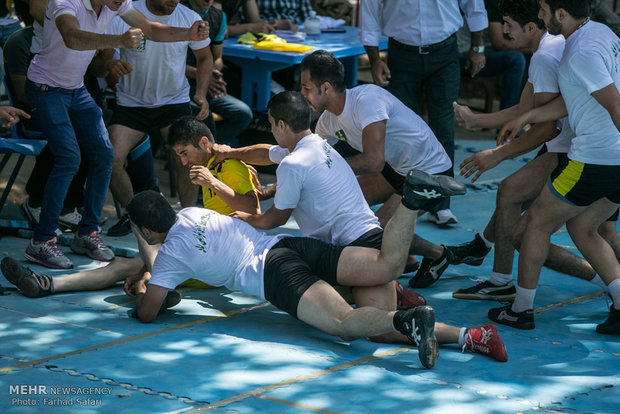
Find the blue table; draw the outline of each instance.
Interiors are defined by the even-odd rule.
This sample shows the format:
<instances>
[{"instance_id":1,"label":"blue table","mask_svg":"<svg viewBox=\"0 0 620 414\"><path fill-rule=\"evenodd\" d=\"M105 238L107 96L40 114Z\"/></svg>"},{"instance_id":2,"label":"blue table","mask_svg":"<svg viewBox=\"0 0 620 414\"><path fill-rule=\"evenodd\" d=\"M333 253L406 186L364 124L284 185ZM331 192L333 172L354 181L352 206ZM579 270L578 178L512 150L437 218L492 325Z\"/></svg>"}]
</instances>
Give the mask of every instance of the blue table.
<instances>
[{"instance_id":1,"label":"blue table","mask_svg":"<svg viewBox=\"0 0 620 414\"><path fill-rule=\"evenodd\" d=\"M265 111L270 97L271 74L276 71L293 66L298 65L306 55L316 50L326 50L334 54L345 65L345 80L348 88L357 85L357 57L366 52L358 39L358 28L352 27L345 27L346 33L325 33L315 36L309 36L301 43L316 47L307 53L287 52L252 49L252 46L237 43L237 38L225 39L223 45L223 55L227 60L240 67L242 72L241 87L242 95L241 99L252 108L261 111ZM380 51L387 48L387 38L382 36L379 47Z\"/></svg>"}]
</instances>

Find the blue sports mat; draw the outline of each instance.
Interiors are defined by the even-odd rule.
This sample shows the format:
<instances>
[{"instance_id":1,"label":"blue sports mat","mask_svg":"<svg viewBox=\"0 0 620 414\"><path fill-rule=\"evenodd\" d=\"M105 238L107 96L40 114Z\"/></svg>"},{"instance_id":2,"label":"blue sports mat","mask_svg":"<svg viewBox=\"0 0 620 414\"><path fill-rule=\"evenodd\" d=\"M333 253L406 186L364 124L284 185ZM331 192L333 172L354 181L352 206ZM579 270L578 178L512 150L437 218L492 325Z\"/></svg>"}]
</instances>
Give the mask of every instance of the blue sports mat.
<instances>
[{"instance_id":1,"label":"blue sports mat","mask_svg":"<svg viewBox=\"0 0 620 414\"><path fill-rule=\"evenodd\" d=\"M536 329L529 332L498 326L509 352L509 361L501 364L479 354L463 353L456 344L442 347L439 361L432 370L421 369L416 348L372 343L363 339L349 343L325 334L252 297L224 289L182 290L183 301L147 326L130 317L134 301L124 295L121 284L103 291L61 294L41 299L28 299L9 289L0 299L0 411L4 413L79 412L130 413L193 412L208 410L241 413L367 413L408 412L425 413L587 412L614 413L620 405L620 337L595 334L594 327L608 316L608 300L595 285L543 268L536 300ZM470 240L475 232L483 230L494 208L496 190L500 179L521 167L532 155L505 162L482 176L465 197L453 199L452 208L460 222L450 230L440 229L421 218L415 231L435 243L455 244ZM437 311L437 320L459 326L487 323L486 313L494 302L453 300L450 293L491 272L492 252L481 267L450 266L436 285L420 291ZM0 253L22 259L27 240L6 236L0 240ZM458 141L457 164L467 156L493 143L476 141ZM564 229L553 236L552 241L576 250ZM106 241L123 249L136 248L129 236ZM98 263L72 255L78 269L92 268ZM283 231L298 234L295 223L291 220ZM0 277L0 284L6 287L9 283Z\"/></svg>"}]
</instances>

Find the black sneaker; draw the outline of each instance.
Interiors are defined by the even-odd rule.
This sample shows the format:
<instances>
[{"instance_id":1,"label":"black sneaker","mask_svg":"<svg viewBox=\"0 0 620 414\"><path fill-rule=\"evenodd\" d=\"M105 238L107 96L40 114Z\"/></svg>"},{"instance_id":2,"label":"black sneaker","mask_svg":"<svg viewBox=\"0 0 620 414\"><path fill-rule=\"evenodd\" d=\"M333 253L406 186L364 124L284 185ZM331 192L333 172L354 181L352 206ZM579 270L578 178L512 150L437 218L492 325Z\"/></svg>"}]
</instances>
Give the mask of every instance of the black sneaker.
<instances>
[{"instance_id":1,"label":"black sneaker","mask_svg":"<svg viewBox=\"0 0 620 414\"><path fill-rule=\"evenodd\" d=\"M131 227L131 223L127 214L124 214L119 220L119 221L108 229L107 234L109 236L115 237L119 237L127 235L132 232Z\"/></svg>"},{"instance_id":2,"label":"black sneaker","mask_svg":"<svg viewBox=\"0 0 620 414\"><path fill-rule=\"evenodd\" d=\"M454 257L452 264L465 264L473 266L481 266L486 255L490 252L491 248L486 246L485 242L482 239L479 234L476 234L474 240L455 246L445 246L452 251Z\"/></svg>"},{"instance_id":3,"label":"black sneaker","mask_svg":"<svg viewBox=\"0 0 620 414\"><path fill-rule=\"evenodd\" d=\"M23 266L16 260L6 256L0 263L0 269L2 273L9 282L18 287L24 296L35 298L47 296L54 293L54 286L52 277L46 274L39 274L35 273L28 268Z\"/></svg>"},{"instance_id":4,"label":"black sneaker","mask_svg":"<svg viewBox=\"0 0 620 414\"><path fill-rule=\"evenodd\" d=\"M430 286L437 281L450 264L452 259L452 252L444 246L444 250L441 257L433 261L432 259L424 258L420 267L420 268L414 277L409 280L409 286L413 288L425 288Z\"/></svg>"},{"instance_id":5,"label":"black sneaker","mask_svg":"<svg viewBox=\"0 0 620 414\"><path fill-rule=\"evenodd\" d=\"M513 301L516 294L516 289L512 281L504 285L496 285L487 280L474 286L467 288L459 289L452 294L453 298L461 299L482 300L490 300Z\"/></svg>"},{"instance_id":6,"label":"black sneaker","mask_svg":"<svg viewBox=\"0 0 620 414\"><path fill-rule=\"evenodd\" d=\"M596 327L596 332L604 334L620 334L620 310L616 309L612 303L610 310L609 316L607 320Z\"/></svg>"},{"instance_id":7,"label":"black sneaker","mask_svg":"<svg viewBox=\"0 0 620 414\"><path fill-rule=\"evenodd\" d=\"M434 367L439 355L438 343L434 333L435 317L434 310L428 306L419 306L406 312L404 318L408 320L404 324L400 332L408 337L418 348L419 358L423 366L428 369Z\"/></svg>"},{"instance_id":8,"label":"black sneaker","mask_svg":"<svg viewBox=\"0 0 620 414\"><path fill-rule=\"evenodd\" d=\"M455 180L451 177L442 175L431 175L419 170L414 169L408 172L403 185L403 194L402 203L407 207L413 210L418 210L423 209L429 202L441 197L457 195L462 195L466 193L466 189L465 185Z\"/></svg>"},{"instance_id":9,"label":"black sneaker","mask_svg":"<svg viewBox=\"0 0 620 414\"><path fill-rule=\"evenodd\" d=\"M499 323L520 329L527 330L535 328L534 318L532 309L521 312L513 312L511 308L513 304L509 304L498 308L493 308L488 311L488 316L490 320Z\"/></svg>"}]
</instances>

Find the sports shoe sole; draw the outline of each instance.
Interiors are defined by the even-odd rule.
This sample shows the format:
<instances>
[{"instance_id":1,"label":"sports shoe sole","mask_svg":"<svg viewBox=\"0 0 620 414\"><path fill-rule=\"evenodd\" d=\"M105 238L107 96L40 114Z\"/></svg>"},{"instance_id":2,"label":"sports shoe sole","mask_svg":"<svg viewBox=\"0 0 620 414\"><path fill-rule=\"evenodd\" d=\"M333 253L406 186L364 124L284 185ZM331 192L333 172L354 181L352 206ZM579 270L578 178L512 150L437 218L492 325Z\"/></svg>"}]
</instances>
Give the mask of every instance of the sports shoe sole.
<instances>
[{"instance_id":1,"label":"sports shoe sole","mask_svg":"<svg viewBox=\"0 0 620 414\"><path fill-rule=\"evenodd\" d=\"M0 263L0 269L5 278L12 284L17 286L20 278L23 273L23 268L21 264L16 260L9 257L5 257Z\"/></svg>"},{"instance_id":2,"label":"sports shoe sole","mask_svg":"<svg viewBox=\"0 0 620 414\"><path fill-rule=\"evenodd\" d=\"M427 369L433 368L439 356L438 342L434 334L435 318L435 314L433 308L426 306L418 307L414 310L415 325L419 330L420 339L417 345L420 362Z\"/></svg>"},{"instance_id":3,"label":"sports shoe sole","mask_svg":"<svg viewBox=\"0 0 620 414\"><path fill-rule=\"evenodd\" d=\"M448 176L432 175L416 169L409 171L405 179L407 184L411 186L415 186L419 185L424 186L444 196L464 195L466 193L466 189L465 185Z\"/></svg>"},{"instance_id":4,"label":"sports shoe sole","mask_svg":"<svg viewBox=\"0 0 620 414\"><path fill-rule=\"evenodd\" d=\"M72 262L70 266L65 267L51 264L40 259L25 252L24 254L25 258L32 262L40 264L43 266L54 269L72 269L74 266Z\"/></svg>"}]
</instances>

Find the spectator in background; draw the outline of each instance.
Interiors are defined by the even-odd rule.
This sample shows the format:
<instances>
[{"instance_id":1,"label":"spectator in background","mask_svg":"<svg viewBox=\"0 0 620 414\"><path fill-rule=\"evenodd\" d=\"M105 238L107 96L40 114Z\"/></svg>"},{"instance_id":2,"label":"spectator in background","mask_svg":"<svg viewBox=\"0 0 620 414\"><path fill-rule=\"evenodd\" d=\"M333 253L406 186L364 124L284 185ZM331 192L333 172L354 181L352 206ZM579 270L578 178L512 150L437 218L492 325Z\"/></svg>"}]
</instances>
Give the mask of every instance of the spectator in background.
<instances>
[{"instance_id":1,"label":"spectator in background","mask_svg":"<svg viewBox=\"0 0 620 414\"><path fill-rule=\"evenodd\" d=\"M188 46L196 57L197 67L195 73L197 85L193 98L200 109L196 117L201 121L208 115L209 109L206 97L213 61L209 47L210 39L161 43L145 39L139 49L120 48L120 59L113 59L115 49L106 49L96 59L96 66L101 67L118 79L117 89L117 103L108 127L110 138L114 151L110 188L116 200L124 208L133 196L132 183L125 169L128 152L140 142L149 129L155 127L159 129L163 138L167 138L169 126L177 119L192 114L190 107L190 87L185 75L185 65ZM202 22L199 15L186 7L160 0L143 0L133 2L133 7L148 18L172 26L188 28L198 20ZM181 168L178 176L181 201L188 205L195 205L197 188L190 184L186 168ZM118 222L107 231L109 236L122 236L132 232L128 217L125 213ZM128 23L119 18L112 21L105 32L110 35L120 35L131 28ZM156 174L151 166L151 174ZM164 61L166 65L157 65Z\"/></svg>"},{"instance_id":2,"label":"spectator in background","mask_svg":"<svg viewBox=\"0 0 620 414\"><path fill-rule=\"evenodd\" d=\"M471 47L468 53L465 66L474 77L485 65L482 31L489 26L483 0L460 1L456 0L411 0L407 5L395 0L366 0L361 3L361 26L360 39L366 50L371 64L373 80L377 85L385 87L420 117L425 103L428 110L428 123L434 134L443 146L452 162L454 161L454 116L451 104L458 98L461 71L455 32L463 25L461 7L471 30ZM444 198L428 216L435 223L441 225L457 223L457 219L451 211L449 198ZM378 48L381 33L389 37L387 65L380 59ZM453 177L453 168L446 172Z\"/></svg>"},{"instance_id":3,"label":"spectator in background","mask_svg":"<svg viewBox=\"0 0 620 414\"><path fill-rule=\"evenodd\" d=\"M72 268L73 264L57 246L55 233L64 198L81 161L80 145L84 150L89 160L88 178L84 196L83 215L71 246L74 252L87 255L96 260L112 260L115 254L103 243L98 234L99 219L107 193L113 158L113 151L103 121L101 112L84 86L83 77L97 49L121 47L137 48L146 34L150 39L171 42L189 39L201 40L207 37L208 29L203 21L195 22L191 29L174 28L150 21L134 9L130 1L92 0L88 4L77 0L56 0L46 10L45 19L50 21L43 28L43 45L41 51L33 58L28 71L25 90L31 108L38 113L41 126L45 131L49 146L55 158L53 170L47 178L40 220L24 254L28 260L53 268ZM118 37L101 34L109 22L118 14L133 27Z\"/></svg>"},{"instance_id":4,"label":"spectator in background","mask_svg":"<svg viewBox=\"0 0 620 414\"><path fill-rule=\"evenodd\" d=\"M276 29L297 31L297 26L287 19L283 18L273 19L269 21L262 17L257 4L256 0L216 0L214 7L218 8L226 14L228 22L228 31L227 36L234 37L241 35L247 32L258 33L266 33L275 32Z\"/></svg>"},{"instance_id":5,"label":"spectator in background","mask_svg":"<svg viewBox=\"0 0 620 414\"><path fill-rule=\"evenodd\" d=\"M271 23L272 21L275 25L278 21L287 20L295 24L303 23L313 9L310 0L282 0L278 1L270 0L256 0L256 2L261 18ZM275 27L279 29L281 27Z\"/></svg>"},{"instance_id":6,"label":"spectator in background","mask_svg":"<svg viewBox=\"0 0 620 414\"><path fill-rule=\"evenodd\" d=\"M237 136L250 124L253 114L249 106L242 101L228 94L227 87L223 72L224 64L222 52L224 39L227 27L227 15L222 11L213 7L214 0L182 0L182 4L192 9L199 14L201 18L209 24L211 41L210 48L213 59L213 67L209 84L207 98L211 112L208 118L210 122L205 121L210 130L215 132L214 136L218 143L237 146ZM188 54L186 69L186 73L190 86L190 96L195 95L196 85L196 60L193 54ZM219 115L224 119L218 123L213 122L213 112Z\"/></svg>"},{"instance_id":7,"label":"spectator in background","mask_svg":"<svg viewBox=\"0 0 620 414\"><path fill-rule=\"evenodd\" d=\"M15 32L21 28L20 22L13 17L8 7L10 3L5 0L1 0L0 3L0 47L3 47L7 39Z\"/></svg>"},{"instance_id":8,"label":"spectator in background","mask_svg":"<svg viewBox=\"0 0 620 414\"><path fill-rule=\"evenodd\" d=\"M521 52L512 50L495 50L493 47L485 30L484 38L485 48L484 53L486 63L484 67L477 75L477 77L490 78L501 77L500 110L508 108L518 104L521 92L521 86L526 64L525 56ZM470 32L466 22L457 33L457 39L459 52L459 56L461 67L465 75L471 76L471 71L465 69L467 54L471 46L470 39Z\"/></svg>"}]
</instances>

